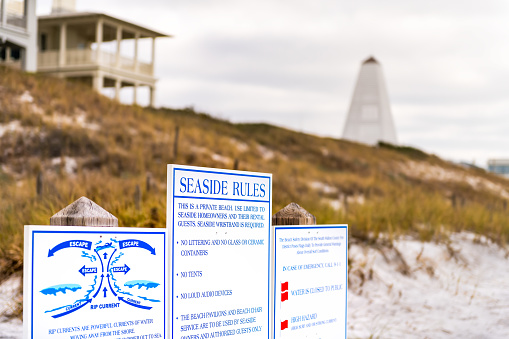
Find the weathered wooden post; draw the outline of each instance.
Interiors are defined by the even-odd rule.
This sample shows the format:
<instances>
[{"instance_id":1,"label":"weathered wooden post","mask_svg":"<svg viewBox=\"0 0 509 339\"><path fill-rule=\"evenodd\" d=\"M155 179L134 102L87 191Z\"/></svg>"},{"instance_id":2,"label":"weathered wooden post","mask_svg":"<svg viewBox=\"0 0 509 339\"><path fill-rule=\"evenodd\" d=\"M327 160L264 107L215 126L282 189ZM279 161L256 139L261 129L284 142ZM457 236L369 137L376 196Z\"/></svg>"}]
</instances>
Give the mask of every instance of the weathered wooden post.
<instances>
[{"instance_id":1,"label":"weathered wooden post","mask_svg":"<svg viewBox=\"0 0 509 339\"><path fill-rule=\"evenodd\" d=\"M139 211L141 208L141 190L139 185L136 185L134 195L135 208Z\"/></svg>"},{"instance_id":2,"label":"weathered wooden post","mask_svg":"<svg viewBox=\"0 0 509 339\"><path fill-rule=\"evenodd\" d=\"M37 175L36 182L36 192L38 198L42 197L43 191L43 176L42 171L39 171Z\"/></svg>"},{"instance_id":3,"label":"weathered wooden post","mask_svg":"<svg viewBox=\"0 0 509 339\"><path fill-rule=\"evenodd\" d=\"M342 201L343 205L344 215L347 215L348 213L349 206L348 203L348 196L346 193L342 195Z\"/></svg>"},{"instance_id":4,"label":"weathered wooden post","mask_svg":"<svg viewBox=\"0 0 509 339\"><path fill-rule=\"evenodd\" d=\"M178 155L178 147L179 131L179 127L178 124L175 128L174 148L174 159L176 159Z\"/></svg>"},{"instance_id":5,"label":"weathered wooden post","mask_svg":"<svg viewBox=\"0 0 509 339\"><path fill-rule=\"evenodd\" d=\"M118 227L118 220L115 216L108 212L91 200L85 197L82 197L77 200L54 215L50 219L50 225L71 226L101 226Z\"/></svg>"},{"instance_id":6,"label":"weathered wooden post","mask_svg":"<svg viewBox=\"0 0 509 339\"><path fill-rule=\"evenodd\" d=\"M454 210L457 206L457 202L456 195L453 193L451 196L451 205L453 209L454 207Z\"/></svg>"},{"instance_id":7,"label":"weathered wooden post","mask_svg":"<svg viewBox=\"0 0 509 339\"><path fill-rule=\"evenodd\" d=\"M292 202L288 205L272 216L272 225L316 225L316 217L297 204Z\"/></svg>"},{"instance_id":8,"label":"weathered wooden post","mask_svg":"<svg viewBox=\"0 0 509 339\"><path fill-rule=\"evenodd\" d=\"M153 177L151 172L147 172L146 175L146 192L150 192L153 184Z\"/></svg>"}]
</instances>

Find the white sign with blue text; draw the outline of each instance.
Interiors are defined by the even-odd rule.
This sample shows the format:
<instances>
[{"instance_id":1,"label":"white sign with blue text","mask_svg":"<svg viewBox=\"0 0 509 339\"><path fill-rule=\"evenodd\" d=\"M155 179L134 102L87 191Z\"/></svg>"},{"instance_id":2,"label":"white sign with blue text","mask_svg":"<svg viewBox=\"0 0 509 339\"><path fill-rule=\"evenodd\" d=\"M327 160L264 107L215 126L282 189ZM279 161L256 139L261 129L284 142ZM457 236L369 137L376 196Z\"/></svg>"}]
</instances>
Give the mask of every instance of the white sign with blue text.
<instances>
[{"instance_id":1,"label":"white sign with blue text","mask_svg":"<svg viewBox=\"0 0 509 339\"><path fill-rule=\"evenodd\" d=\"M168 291L166 230L131 228L55 226L25 226L24 285L24 339L38 339L43 338L52 339L110 338L115 339L140 338L168 338L168 330L166 320L169 306L167 300Z\"/></svg>"},{"instance_id":2,"label":"white sign with blue text","mask_svg":"<svg viewBox=\"0 0 509 339\"><path fill-rule=\"evenodd\" d=\"M269 339L270 289L270 262L271 174L172 165L168 165L168 205L167 226L170 238L172 257L171 319L173 338L185 339L198 338L240 337L245 339L260 338Z\"/></svg>"},{"instance_id":3,"label":"white sign with blue text","mask_svg":"<svg viewBox=\"0 0 509 339\"><path fill-rule=\"evenodd\" d=\"M309 226L274 226L274 302L273 306L274 314L273 337L278 338L298 339L307 338L335 339L346 338L347 292L347 225L319 225Z\"/></svg>"}]
</instances>

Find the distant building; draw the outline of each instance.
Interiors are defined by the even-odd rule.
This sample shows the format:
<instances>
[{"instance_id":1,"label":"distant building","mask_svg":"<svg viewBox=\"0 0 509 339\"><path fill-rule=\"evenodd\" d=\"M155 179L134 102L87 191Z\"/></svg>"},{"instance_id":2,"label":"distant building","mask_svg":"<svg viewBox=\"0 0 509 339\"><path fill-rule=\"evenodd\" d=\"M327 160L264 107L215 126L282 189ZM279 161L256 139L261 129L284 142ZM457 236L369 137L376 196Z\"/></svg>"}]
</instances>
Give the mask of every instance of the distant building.
<instances>
[{"instance_id":1,"label":"distant building","mask_svg":"<svg viewBox=\"0 0 509 339\"><path fill-rule=\"evenodd\" d=\"M397 140L396 133L390 107L389 99L381 66L373 56L363 61L359 74L353 95L342 138L366 144L374 145L381 141L393 144L397 144Z\"/></svg>"},{"instance_id":2,"label":"distant building","mask_svg":"<svg viewBox=\"0 0 509 339\"><path fill-rule=\"evenodd\" d=\"M133 103L137 105L138 99L137 95L139 86L148 86L150 94L150 106L154 106L154 100L156 79L154 75L155 49L155 39L159 37L169 37L169 35L102 13L76 12L75 0L53 0L52 14L39 17L38 22L39 31L38 36L39 53L38 58L38 72L76 80L86 83L99 92L104 88L115 88L115 98L119 100L121 87L133 87ZM139 39L151 39L150 62L142 62L139 58ZM128 57L124 54L121 47L125 41L131 41L130 47L134 50Z\"/></svg>"},{"instance_id":3,"label":"distant building","mask_svg":"<svg viewBox=\"0 0 509 339\"><path fill-rule=\"evenodd\" d=\"M0 0L0 64L31 72L35 72L37 68L37 21L35 9L35 0Z\"/></svg>"},{"instance_id":4,"label":"distant building","mask_svg":"<svg viewBox=\"0 0 509 339\"><path fill-rule=\"evenodd\" d=\"M504 176L509 178L509 159L489 159L488 162L488 171L497 174Z\"/></svg>"},{"instance_id":5,"label":"distant building","mask_svg":"<svg viewBox=\"0 0 509 339\"><path fill-rule=\"evenodd\" d=\"M461 161L457 163L453 162L454 163L463 167L464 168L469 169L473 169L478 170L485 171L485 169L476 165L474 164L476 163L471 163L463 161Z\"/></svg>"}]
</instances>

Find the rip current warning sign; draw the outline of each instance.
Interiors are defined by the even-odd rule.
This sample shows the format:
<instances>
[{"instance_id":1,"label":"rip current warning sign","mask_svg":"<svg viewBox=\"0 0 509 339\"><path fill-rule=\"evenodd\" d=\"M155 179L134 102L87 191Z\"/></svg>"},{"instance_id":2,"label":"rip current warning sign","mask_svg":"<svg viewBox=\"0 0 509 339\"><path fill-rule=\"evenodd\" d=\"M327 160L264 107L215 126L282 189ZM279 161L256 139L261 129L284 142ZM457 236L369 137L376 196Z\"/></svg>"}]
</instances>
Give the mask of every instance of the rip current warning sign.
<instances>
[{"instance_id":1,"label":"rip current warning sign","mask_svg":"<svg viewBox=\"0 0 509 339\"><path fill-rule=\"evenodd\" d=\"M128 228L49 226L25 226L24 302L24 338L72 339L91 338L166 338L168 331L164 321L168 310L167 299L167 268L166 230Z\"/></svg>"}]
</instances>

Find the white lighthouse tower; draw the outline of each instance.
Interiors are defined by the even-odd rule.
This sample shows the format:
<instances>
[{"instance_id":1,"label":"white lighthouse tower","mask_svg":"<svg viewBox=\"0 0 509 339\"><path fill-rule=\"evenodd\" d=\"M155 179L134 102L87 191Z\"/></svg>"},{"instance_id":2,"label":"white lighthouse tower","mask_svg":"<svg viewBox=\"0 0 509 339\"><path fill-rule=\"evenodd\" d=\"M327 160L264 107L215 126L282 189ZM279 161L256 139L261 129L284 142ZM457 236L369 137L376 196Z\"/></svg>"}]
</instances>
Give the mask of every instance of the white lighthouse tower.
<instances>
[{"instance_id":1,"label":"white lighthouse tower","mask_svg":"<svg viewBox=\"0 0 509 339\"><path fill-rule=\"evenodd\" d=\"M392 117L388 95L381 66L377 60L373 57L369 57L362 64L354 91L342 138L371 145L374 145L381 141L393 144L397 144L397 139L394 124Z\"/></svg>"}]
</instances>

